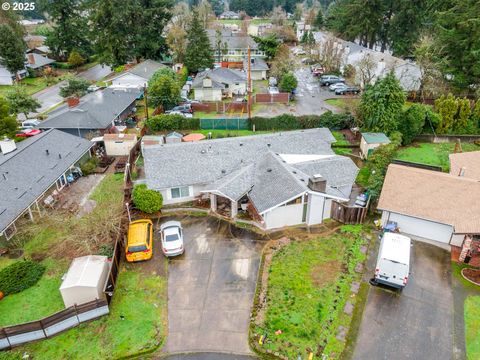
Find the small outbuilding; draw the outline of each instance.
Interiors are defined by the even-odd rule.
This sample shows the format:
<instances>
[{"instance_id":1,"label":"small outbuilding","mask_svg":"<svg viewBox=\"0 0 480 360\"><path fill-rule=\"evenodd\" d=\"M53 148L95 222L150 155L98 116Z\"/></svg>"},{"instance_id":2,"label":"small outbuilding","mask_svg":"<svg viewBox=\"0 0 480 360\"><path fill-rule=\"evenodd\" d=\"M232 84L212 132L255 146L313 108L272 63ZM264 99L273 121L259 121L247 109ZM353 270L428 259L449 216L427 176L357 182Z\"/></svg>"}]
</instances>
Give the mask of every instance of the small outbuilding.
<instances>
[{"instance_id":1,"label":"small outbuilding","mask_svg":"<svg viewBox=\"0 0 480 360\"><path fill-rule=\"evenodd\" d=\"M60 291L66 308L76 305L83 304L98 299L102 299L105 297L104 292L104 288L107 280L110 264L106 256L92 255L76 258L73 260L67 273L60 287Z\"/></svg>"},{"instance_id":2,"label":"small outbuilding","mask_svg":"<svg viewBox=\"0 0 480 360\"><path fill-rule=\"evenodd\" d=\"M360 154L363 159L367 159L369 155L373 152L373 150L381 145L388 144L392 141L383 133L375 133L367 132L362 134L360 145Z\"/></svg>"},{"instance_id":3,"label":"small outbuilding","mask_svg":"<svg viewBox=\"0 0 480 360\"><path fill-rule=\"evenodd\" d=\"M165 136L165 142L168 143L173 143L182 142L183 134L179 133L180 132L173 131Z\"/></svg>"},{"instance_id":4,"label":"small outbuilding","mask_svg":"<svg viewBox=\"0 0 480 360\"><path fill-rule=\"evenodd\" d=\"M104 134L103 139L105 146L107 156L128 156L131 150L135 145L137 141L137 136L134 134L114 133L116 134Z\"/></svg>"},{"instance_id":5,"label":"small outbuilding","mask_svg":"<svg viewBox=\"0 0 480 360\"><path fill-rule=\"evenodd\" d=\"M185 135L182 140L184 141L182 142L191 142L203 140L206 138L205 135L204 135L200 133L190 133L192 134Z\"/></svg>"}]
</instances>

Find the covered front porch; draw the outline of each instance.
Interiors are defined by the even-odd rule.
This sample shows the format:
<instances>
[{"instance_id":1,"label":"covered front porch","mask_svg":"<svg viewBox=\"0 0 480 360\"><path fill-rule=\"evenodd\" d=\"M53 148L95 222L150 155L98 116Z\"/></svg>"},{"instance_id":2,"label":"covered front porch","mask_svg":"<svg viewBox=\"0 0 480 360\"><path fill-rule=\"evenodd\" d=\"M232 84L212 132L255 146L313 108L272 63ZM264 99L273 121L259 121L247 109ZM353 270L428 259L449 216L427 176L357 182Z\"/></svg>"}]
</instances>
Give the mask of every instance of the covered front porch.
<instances>
[{"instance_id":1,"label":"covered front porch","mask_svg":"<svg viewBox=\"0 0 480 360\"><path fill-rule=\"evenodd\" d=\"M261 215L260 216L246 194L239 199L238 200L232 199L225 195L217 192L207 192L202 195L210 200L210 211L215 214L230 220L246 220L250 222L255 222L259 227L263 228L264 221Z\"/></svg>"}]
</instances>

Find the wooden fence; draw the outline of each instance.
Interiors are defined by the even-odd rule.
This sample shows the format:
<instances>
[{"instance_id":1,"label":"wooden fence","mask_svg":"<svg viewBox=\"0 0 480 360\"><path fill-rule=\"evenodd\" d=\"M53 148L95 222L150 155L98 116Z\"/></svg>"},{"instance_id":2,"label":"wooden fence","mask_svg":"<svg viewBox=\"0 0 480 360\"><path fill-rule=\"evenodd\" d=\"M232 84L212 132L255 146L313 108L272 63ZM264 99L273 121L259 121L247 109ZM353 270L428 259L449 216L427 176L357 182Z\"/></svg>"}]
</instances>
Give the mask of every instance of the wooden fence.
<instances>
[{"instance_id":1,"label":"wooden fence","mask_svg":"<svg viewBox=\"0 0 480 360\"><path fill-rule=\"evenodd\" d=\"M290 94L288 93L271 94L267 93L259 93L255 95L254 99L256 103L288 103L290 98Z\"/></svg>"},{"instance_id":2,"label":"wooden fence","mask_svg":"<svg viewBox=\"0 0 480 360\"><path fill-rule=\"evenodd\" d=\"M363 223L367 214L368 210L368 202L367 206L363 207L349 206L336 201L332 201L331 218L345 224L359 224Z\"/></svg>"},{"instance_id":3,"label":"wooden fence","mask_svg":"<svg viewBox=\"0 0 480 360\"><path fill-rule=\"evenodd\" d=\"M41 320L31 322L17 325L0 328L0 350L7 350L13 347L34 341L52 337L64 331L77 326L81 323L100 317L109 313L109 308L106 300L95 300L84 304L73 306L65 309Z\"/></svg>"},{"instance_id":4,"label":"wooden fence","mask_svg":"<svg viewBox=\"0 0 480 360\"><path fill-rule=\"evenodd\" d=\"M419 141L437 143L443 143L454 142L458 140L462 143L473 142L480 141L480 135L439 135L427 134L423 134L415 137L415 141Z\"/></svg>"},{"instance_id":5,"label":"wooden fence","mask_svg":"<svg viewBox=\"0 0 480 360\"><path fill-rule=\"evenodd\" d=\"M395 164L417 168L429 170L434 171L442 172L443 170L441 166L430 165L419 163L412 162L401 160L393 160L392 163Z\"/></svg>"}]
</instances>

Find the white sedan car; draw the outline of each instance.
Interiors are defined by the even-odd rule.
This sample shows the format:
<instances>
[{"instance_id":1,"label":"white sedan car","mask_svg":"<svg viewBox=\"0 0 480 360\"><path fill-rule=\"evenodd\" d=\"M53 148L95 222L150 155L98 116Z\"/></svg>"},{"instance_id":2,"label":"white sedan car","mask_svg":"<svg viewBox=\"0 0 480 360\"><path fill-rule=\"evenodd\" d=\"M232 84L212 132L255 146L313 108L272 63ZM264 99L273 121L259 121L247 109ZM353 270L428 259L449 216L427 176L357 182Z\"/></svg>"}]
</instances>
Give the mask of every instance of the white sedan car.
<instances>
[{"instance_id":1,"label":"white sedan car","mask_svg":"<svg viewBox=\"0 0 480 360\"><path fill-rule=\"evenodd\" d=\"M160 226L160 230L161 242L162 250L165 256L170 257L180 255L184 253L183 230L180 222L176 221L168 221Z\"/></svg>"},{"instance_id":2,"label":"white sedan car","mask_svg":"<svg viewBox=\"0 0 480 360\"><path fill-rule=\"evenodd\" d=\"M193 116L193 114L179 111L174 110L176 111L172 111L166 112L166 114L171 115L180 115L186 118L192 118Z\"/></svg>"},{"instance_id":3,"label":"white sedan car","mask_svg":"<svg viewBox=\"0 0 480 360\"><path fill-rule=\"evenodd\" d=\"M345 83L341 82L337 82L339 83L335 83L329 86L329 90L332 91L334 91L341 88L346 87L347 87Z\"/></svg>"}]
</instances>

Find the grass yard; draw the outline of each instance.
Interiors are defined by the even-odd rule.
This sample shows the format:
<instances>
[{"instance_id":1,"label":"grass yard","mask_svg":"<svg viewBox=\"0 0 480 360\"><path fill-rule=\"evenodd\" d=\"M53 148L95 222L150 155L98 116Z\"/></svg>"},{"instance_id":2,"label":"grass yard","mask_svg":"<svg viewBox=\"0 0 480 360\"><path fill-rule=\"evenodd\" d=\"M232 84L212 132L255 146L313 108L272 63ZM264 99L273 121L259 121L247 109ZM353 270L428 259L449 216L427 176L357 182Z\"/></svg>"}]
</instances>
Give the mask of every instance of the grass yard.
<instances>
[{"instance_id":1,"label":"grass yard","mask_svg":"<svg viewBox=\"0 0 480 360\"><path fill-rule=\"evenodd\" d=\"M110 314L94 321L86 323L50 339L37 342L19 348L17 352L10 353L13 356L26 352L36 359L117 359L155 350L162 344L166 334L166 280L164 276L153 275L146 272L142 264L126 264L119 274L116 293L110 305Z\"/></svg>"},{"instance_id":2,"label":"grass yard","mask_svg":"<svg viewBox=\"0 0 480 360\"><path fill-rule=\"evenodd\" d=\"M350 145L350 142L344 138L343 134L341 132L332 130L333 131L331 131L336 140L334 144L335 145L340 145L338 146L346 145ZM333 151L338 155L345 155L352 154L352 148L344 147L332 147Z\"/></svg>"},{"instance_id":3,"label":"grass yard","mask_svg":"<svg viewBox=\"0 0 480 360\"><path fill-rule=\"evenodd\" d=\"M27 93L31 95L44 89L49 86L51 86L61 81L61 76L53 78L48 84L44 77L26 78L20 81L20 85L24 87ZM8 92L12 90L13 86L5 85L0 85L0 96L5 96Z\"/></svg>"},{"instance_id":4,"label":"grass yard","mask_svg":"<svg viewBox=\"0 0 480 360\"><path fill-rule=\"evenodd\" d=\"M22 261L22 258L34 259L43 263L47 268L44 274L37 284L30 288L21 292L7 296L0 302L0 326L13 325L19 323L40 319L65 308L58 289L61 283L61 277L68 269L71 259L77 256L100 252L102 241L108 240L107 235L101 231L108 228L104 224L118 221L118 211L122 209L123 191L123 174L110 174L104 178L89 198L97 202L95 209L89 214L79 218L74 215L50 212L43 217L41 221L34 223L28 222L19 227L19 232L11 241L10 246L23 249L23 256L18 261ZM0 257L0 269L15 261L6 257Z\"/></svg>"},{"instance_id":5,"label":"grass yard","mask_svg":"<svg viewBox=\"0 0 480 360\"><path fill-rule=\"evenodd\" d=\"M441 166L444 172L449 170L449 154L454 152L455 147L455 143L415 143L407 147L400 148L397 154L397 159L431 165ZM476 151L480 150L480 147L472 143L462 143L462 148L464 152L471 151Z\"/></svg>"},{"instance_id":6,"label":"grass yard","mask_svg":"<svg viewBox=\"0 0 480 360\"><path fill-rule=\"evenodd\" d=\"M366 242L362 236L363 230L361 225L348 225L342 227L340 231L330 236L304 241L293 242L275 253L269 270L267 305L264 323L259 327L254 327L254 333L268 336L263 347L295 360L299 355L305 360L312 351L315 358L320 359L323 353L330 359L338 358L345 348L345 342L337 339L338 329L341 325L348 330L352 318L343 311L347 300L354 304L359 297L351 297L350 286L354 280L359 281L361 275L354 271L356 264L365 260L366 256L359 250ZM281 329L281 335L274 334Z\"/></svg>"},{"instance_id":7,"label":"grass yard","mask_svg":"<svg viewBox=\"0 0 480 360\"><path fill-rule=\"evenodd\" d=\"M325 102L330 105L334 106L346 112L354 112L354 111L358 106L360 102L360 98L340 97L335 97L337 98L326 99Z\"/></svg>"},{"instance_id":8,"label":"grass yard","mask_svg":"<svg viewBox=\"0 0 480 360\"><path fill-rule=\"evenodd\" d=\"M467 356L469 360L480 359L480 320L479 322L480 314L480 296L469 296L465 301L464 307L465 327L465 336Z\"/></svg>"}]
</instances>

